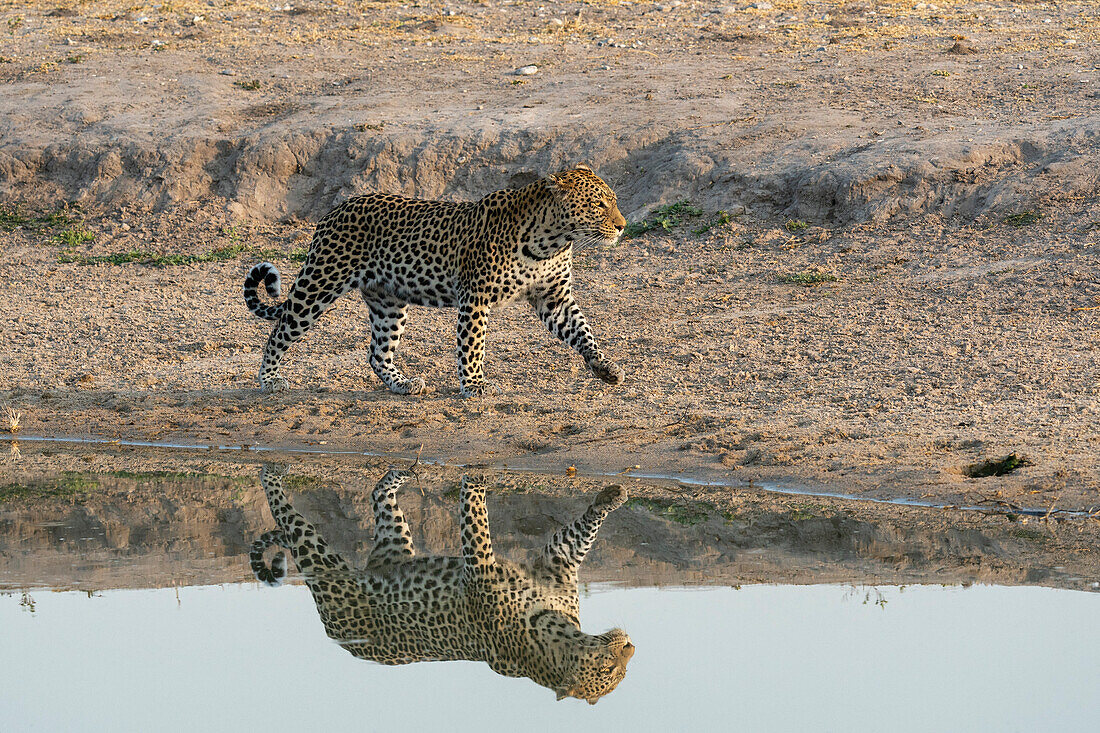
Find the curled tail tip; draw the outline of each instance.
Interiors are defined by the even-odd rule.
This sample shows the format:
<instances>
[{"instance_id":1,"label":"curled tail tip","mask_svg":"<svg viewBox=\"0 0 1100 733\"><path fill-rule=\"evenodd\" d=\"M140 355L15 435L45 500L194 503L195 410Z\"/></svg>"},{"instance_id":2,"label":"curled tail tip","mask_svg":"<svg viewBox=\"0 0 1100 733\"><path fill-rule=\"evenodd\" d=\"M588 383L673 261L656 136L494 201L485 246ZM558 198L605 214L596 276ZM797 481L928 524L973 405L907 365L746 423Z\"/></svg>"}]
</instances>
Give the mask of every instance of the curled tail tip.
<instances>
[{"instance_id":1,"label":"curled tail tip","mask_svg":"<svg viewBox=\"0 0 1100 733\"><path fill-rule=\"evenodd\" d=\"M269 297L276 299L281 298L281 278L279 270L272 263L264 261L254 266L249 273L250 279L254 277L257 282L262 282Z\"/></svg>"},{"instance_id":2,"label":"curled tail tip","mask_svg":"<svg viewBox=\"0 0 1100 733\"><path fill-rule=\"evenodd\" d=\"M267 320L275 320L281 316L283 304L265 305L260 301L257 292L258 286L262 283L269 297L275 300L279 300L281 296L281 278L278 269L272 264L268 262L261 262L251 268L244 282L244 297L247 306L252 313Z\"/></svg>"},{"instance_id":3,"label":"curled tail tip","mask_svg":"<svg viewBox=\"0 0 1100 733\"><path fill-rule=\"evenodd\" d=\"M255 578L260 582L271 587L277 587L283 584L287 573L287 563L286 554L281 550L276 553L271 562L270 567L265 563L263 555L265 550L272 545L282 544L285 540L281 532L277 530L264 534L253 543L250 552L250 567Z\"/></svg>"}]
</instances>

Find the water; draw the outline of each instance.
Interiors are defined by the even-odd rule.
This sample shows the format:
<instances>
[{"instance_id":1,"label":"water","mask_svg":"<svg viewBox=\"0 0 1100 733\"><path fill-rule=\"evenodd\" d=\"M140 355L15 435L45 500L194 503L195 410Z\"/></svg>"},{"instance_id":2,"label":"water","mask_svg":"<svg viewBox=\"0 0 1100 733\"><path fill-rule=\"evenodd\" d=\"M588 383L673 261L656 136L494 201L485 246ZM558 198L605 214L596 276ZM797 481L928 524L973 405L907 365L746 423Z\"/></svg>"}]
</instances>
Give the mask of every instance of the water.
<instances>
[{"instance_id":1,"label":"water","mask_svg":"<svg viewBox=\"0 0 1100 733\"><path fill-rule=\"evenodd\" d=\"M37 609L31 614L16 595L0 598L0 642L10 663L0 667L0 705L6 730L490 730L683 730L687 720L695 730L998 730L1095 731L1100 652L1099 597L1048 588L760 586L685 591L601 586L581 598L583 626L594 630L620 624L639 648L621 685L594 707L575 700L555 702L553 694L524 680L496 676L485 664L453 662L387 667L357 660L325 637L308 592L301 586L230 585L173 589L34 594Z\"/></svg>"},{"instance_id":2,"label":"water","mask_svg":"<svg viewBox=\"0 0 1100 733\"><path fill-rule=\"evenodd\" d=\"M354 655L376 659L390 647L360 643L368 634L391 634L403 644L418 633L415 611L387 606L378 594L398 566L346 575L353 601L340 605L310 594L322 579L330 590L335 575L311 570L303 553L280 588L257 583L248 564L251 540L275 527L269 502L305 518L341 557L362 568L371 556L371 488L386 470L382 462L286 456L288 477L261 487L257 467L245 458L126 449L72 454L31 449L0 473L0 711L4 730L378 730L400 727L413 730L853 730L1096 730L1100 681L1100 544L1092 521L1027 522L970 513L773 495L697 486L689 495L631 480L632 502L610 513L580 571L579 584L552 589L538 572L541 549L555 529L581 516L605 481L489 473L488 519L493 552L528 592L579 604L580 628L591 636L619 626L635 645L622 682L593 706L572 698L556 702L552 684L497 674L483 661L420 662L390 667ZM455 514L461 495L459 468L423 468L396 493L420 556L462 554ZM337 628L322 621L366 609L369 623L339 645ZM440 653L453 639L417 641ZM537 653L518 663L544 665Z\"/></svg>"}]
</instances>

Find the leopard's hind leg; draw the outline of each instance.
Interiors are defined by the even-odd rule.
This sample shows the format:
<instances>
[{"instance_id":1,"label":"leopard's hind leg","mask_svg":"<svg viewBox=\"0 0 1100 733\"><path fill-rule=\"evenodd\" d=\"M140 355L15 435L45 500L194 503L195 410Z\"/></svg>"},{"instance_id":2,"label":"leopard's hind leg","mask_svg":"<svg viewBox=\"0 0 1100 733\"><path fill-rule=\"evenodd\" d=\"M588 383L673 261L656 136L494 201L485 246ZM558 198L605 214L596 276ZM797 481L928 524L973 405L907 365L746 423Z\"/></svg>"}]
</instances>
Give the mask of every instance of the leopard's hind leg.
<instances>
[{"instance_id":1,"label":"leopard's hind leg","mask_svg":"<svg viewBox=\"0 0 1100 733\"><path fill-rule=\"evenodd\" d=\"M368 566L372 567L411 559L415 554L409 527L397 502L396 493L413 474L408 470L392 469L376 484L371 497L375 524L373 548L368 561Z\"/></svg>"},{"instance_id":2,"label":"leopard's hind leg","mask_svg":"<svg viewBox=\"0 0 1100 733\"><path fill-rule=\"evenodd\" d=\"M284 492L284 471L273 465L265 465L261 473L261 481L273 516L282 536L277 543L290 552L300 572L304 575L309 576L321 570L347 571L351 568L341 555L329 549L326 541L317 531L315 527L292 506Z\"/></svg>"},{"instance_id":3,"label":"leopard's hind leg","mask_svg":"<svg viewBox=\"0 0 1100 733\"><path fill-rule=\"evenodd\" d=\"M264 393L278 392L288 389L288 382L279 372L281 361L290 345L302 338L306 332L335 302L354 285L350 280L350 268L323 258L316 258L311 252L285 302L280 317L267 342L258 379Z\"/></svg>"},{"instance_id":4,"label":"leopard's hind leg","mask_svg":"<svg viewBox=\"0 0 1100 733\"><path fill-rule=\"evenodd\" d=\"M422 393L426 387L423 378L407 378L397 367L394 362L407 319L407 303L399 299L364 287L361 291L364 300L371 311L371 350L370 363L374 371L390 391L402 395Z\"/></svg>"}]
</instances>

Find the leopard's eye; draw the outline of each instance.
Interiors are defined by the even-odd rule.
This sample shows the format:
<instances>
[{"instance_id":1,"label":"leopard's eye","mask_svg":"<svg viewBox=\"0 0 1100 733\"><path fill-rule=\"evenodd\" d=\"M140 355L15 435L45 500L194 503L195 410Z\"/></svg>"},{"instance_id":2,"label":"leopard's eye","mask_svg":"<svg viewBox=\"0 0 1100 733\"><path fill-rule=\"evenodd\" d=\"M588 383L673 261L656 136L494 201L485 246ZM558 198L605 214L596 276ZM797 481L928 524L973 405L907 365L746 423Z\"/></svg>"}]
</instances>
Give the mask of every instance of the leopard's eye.
<instances>
[{"instance_id":1,"label":"leopard's eye","mask_svg":"<svg viewBox=\"0 0 1100 733\"><path fill-rule=\"evenodd\" d=\"M606 675L611 673L612 672L614 668L612 667L608 667L601 670L601 673Z\"/></svg>"}]
</instances>

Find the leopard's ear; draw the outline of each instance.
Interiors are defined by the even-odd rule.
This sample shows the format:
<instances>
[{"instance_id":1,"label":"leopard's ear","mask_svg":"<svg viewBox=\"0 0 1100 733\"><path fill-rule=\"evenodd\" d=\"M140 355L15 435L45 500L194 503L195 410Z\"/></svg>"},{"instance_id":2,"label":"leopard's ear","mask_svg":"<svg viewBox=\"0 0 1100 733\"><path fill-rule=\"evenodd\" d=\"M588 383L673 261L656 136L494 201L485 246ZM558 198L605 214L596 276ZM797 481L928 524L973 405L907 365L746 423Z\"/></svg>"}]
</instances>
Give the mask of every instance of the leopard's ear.
<instances>
[{"instance_id":1,"label":"leopard's ear","mask_svg":"<svg viewBox=\"0 0 1100 733\"><path fill-rule=\"evenodd\" d=\"M560 689L555 691L556 693L556 701L560 701L564 699L569 696L567 691L561 690Z\"/></svg>"},{"instance_id":2,"label":"leopard's ear","mask_svg":"<svg viewBox=\"0 0 1100 733\"><path fill-rule=\"evenodd\" d=\"M578 170L582 170L590 172L594 172L591 167L584 163L578 163L574 165L574 169Z\"/></svg>"},{"instance_id":3,"label":"leopard's ear","mask_svg":"<svg viewBox=\"0 0 1100 733\"><path fill-rule=\"evenodd\" d=\"M559 193L569 189L568 181L559 173L552 174L543 179L546 189L554 193Z\"/></svg>"}]
</instances>

